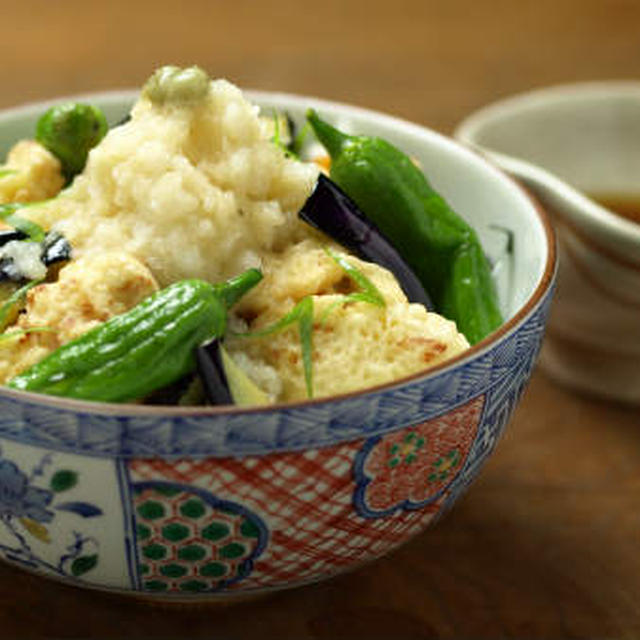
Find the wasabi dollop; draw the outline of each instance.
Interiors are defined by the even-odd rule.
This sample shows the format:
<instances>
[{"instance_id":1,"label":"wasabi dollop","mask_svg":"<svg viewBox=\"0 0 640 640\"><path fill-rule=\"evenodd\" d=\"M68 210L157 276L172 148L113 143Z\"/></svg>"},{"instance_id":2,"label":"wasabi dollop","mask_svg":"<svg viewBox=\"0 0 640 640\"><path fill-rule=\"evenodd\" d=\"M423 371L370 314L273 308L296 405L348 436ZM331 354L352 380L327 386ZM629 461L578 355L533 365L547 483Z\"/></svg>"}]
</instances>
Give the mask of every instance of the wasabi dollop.
<instances>
[{"instance_id":1,"label":"wasabi dollop","mask_svg":"<svg viewBox=\"0 0 640 640\"><path fill-rule=\"evenodd\" d=\"M210 85L210 78L204 70L197 66L183 68L169 65L157 69L145 84L142 90L142 94L155 104L162 105L169 103L179 104L192 103L202 100L208 93Z\"/></svg>"}]
</instances>

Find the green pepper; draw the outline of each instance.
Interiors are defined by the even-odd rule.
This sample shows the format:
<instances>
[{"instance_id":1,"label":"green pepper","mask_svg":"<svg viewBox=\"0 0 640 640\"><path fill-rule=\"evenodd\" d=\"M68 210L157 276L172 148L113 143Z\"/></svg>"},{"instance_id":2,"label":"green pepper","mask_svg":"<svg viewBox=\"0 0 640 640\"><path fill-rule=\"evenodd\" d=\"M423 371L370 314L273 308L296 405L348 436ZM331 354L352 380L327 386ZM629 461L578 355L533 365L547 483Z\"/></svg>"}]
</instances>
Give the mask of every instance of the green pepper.
<instances>
[{"instance_id":1,"label":"green pepper","mask_svg":"<svg viewBox=\"0 0 640 640\"><path fill-rule=\"evenodd\" d=\"M408 156L385 140L375 137L347 135L321 119L315 111L309 110L307 118L316 136L331 156L330 176L356 203L361 210L377 225L406 260L429 294L437 311L455 322L471 344L478 342L502 323L495 287L488 262L475 232L446 202L431 186L423 173Z\"/></svg>"},{"instance_id":2,"label":"green pepper","mask_svg":"<svg viewBox=\"0 0 640 640\"><path fill-rule=\"evenodd\" d=\"M61 163L63 175L68 182L84 169L89 151L100 142L107 132L108 124L104 113L96 106L78 103L67 103L51 107L39 119L36 126L36 140L58 158Z\"/></svg>"},{"instance_id":3,"label":"green pepper","mask_svg":"<svg viewBox=\"0 0 640 640\"><path fill-rule=\"evenodd\" d=\"M195 368L194 349L202 342L225 333L228 307L261 280L262 275L257 269L251 269L224 284L212 285L201 280L186 280L175 283L155 293L127 312L117 316L58 349L8 383L10 388L88 400L111 402L124 402L139 399L178 380Z\"/></svg>"}]
</instances>

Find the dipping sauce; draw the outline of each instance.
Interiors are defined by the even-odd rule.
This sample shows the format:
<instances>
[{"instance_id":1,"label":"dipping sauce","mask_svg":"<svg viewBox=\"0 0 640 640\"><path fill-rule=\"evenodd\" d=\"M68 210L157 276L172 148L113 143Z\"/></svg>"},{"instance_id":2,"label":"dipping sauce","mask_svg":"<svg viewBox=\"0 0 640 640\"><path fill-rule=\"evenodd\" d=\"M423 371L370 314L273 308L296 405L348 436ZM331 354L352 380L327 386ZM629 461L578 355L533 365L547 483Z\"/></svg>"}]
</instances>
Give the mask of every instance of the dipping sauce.
<instances>
[{"instance_id":1,"label":"dipping sauce","mask_svg":"<svg viewBox=\"0 0 640 640\"><path fill-rule=\"evenodd\" d=\"M619 216L629 219L636 223L640 224L640 193L631 195L617 194L591 194L590 197L601 205Z\"/></svg>"}]
</instances>

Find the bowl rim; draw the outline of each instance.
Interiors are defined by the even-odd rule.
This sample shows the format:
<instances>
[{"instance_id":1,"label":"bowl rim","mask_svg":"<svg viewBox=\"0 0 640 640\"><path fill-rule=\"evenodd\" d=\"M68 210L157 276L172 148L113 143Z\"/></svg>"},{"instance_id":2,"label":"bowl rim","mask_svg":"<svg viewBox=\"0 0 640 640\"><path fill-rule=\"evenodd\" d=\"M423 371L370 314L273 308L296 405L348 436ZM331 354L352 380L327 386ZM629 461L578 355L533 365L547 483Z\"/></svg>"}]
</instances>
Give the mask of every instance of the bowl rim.
<instances>
[{"instance_id":1,"label":"bowl rim","mask_svg":"<svg viewBox=\"0 0 640 640\"><path fill-rule=\"evenodd\" d=\"M495 331L465 351L433 367L389 382L342 394L285 403L281 402L263 406L195 406L141 405L129 403L110 403L75 399L17 390L0 385L0 396L15 401L28 401L39 406L85 414L118 417L141 417L190 418L264 414L315 406L356 398L362 398L431 378L462 365L482 355L500 342L535 312L555 282L558 266L557 240L555 231L546 211L527 189L494 162L488 154L427 127L387 113L343 102L333 101L318 97L248 88L242 90L244 95L252 101L284 101L302 107L338 111L342 114L368 118L417 135L428 135L453 148L459 153L472 156L483 164L485 169L501 180L511 183L529 203L544 232L546 257L539 281L533 291L517 311ZM0 110L0 124L4 120L38 113L52 105L66 101L99 100L116 104L123 100L134 100L139 93L139 89L124 88L105 91L74 94L27 103Z\"/></svg>"},{"instance_id":2,"label":"bowl rim","mask_svg":"<svg viewBox=\"0 0 640 640\"><path fill-rule=\"evenodd\" d=\"M533 88L516 93L504 96L480 106L465 116L454 128L453 137L466 143L474 141L478 130L488 122L494 122L507 115L511 115L526 109L538 109L544 106L552 105L565 104L576 100L581 101L587 98L606 98L611 101L621 98L633 97L640 99L640 81L636 80L597 80L567 83L561 83Z\"/></svg>"}]
</instances>

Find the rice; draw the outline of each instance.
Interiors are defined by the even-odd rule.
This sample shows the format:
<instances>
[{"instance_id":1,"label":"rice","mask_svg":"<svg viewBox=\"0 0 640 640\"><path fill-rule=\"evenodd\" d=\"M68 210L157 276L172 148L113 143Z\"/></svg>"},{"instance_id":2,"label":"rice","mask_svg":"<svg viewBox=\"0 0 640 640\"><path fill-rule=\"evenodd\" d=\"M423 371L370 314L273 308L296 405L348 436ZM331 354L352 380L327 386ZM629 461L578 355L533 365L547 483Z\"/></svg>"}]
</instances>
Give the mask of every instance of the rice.
<instances>
[{"instance_id":1,"label":"rice","mask_svg":"<svg viewBox=\"0 0 640 640\"><path fill-rule=\"evenodd\" d=\"M251 266L260 266L265 253L286 245L305 231L295 216L312 189L317 175L317 166L290 159L271 141L272 125L242 95L238 89L225 80L211 81L209 95L197 103L157 106L142 96L133 109L131 121L112 129L98 147L91 150L85 171L53 202L24 213L37 223L60 232L70 241L78 256L105 250L126 251L148 265L161 286L186 278L200 278L214 282L230 277Z\"/></svg>"}]
</instances>

